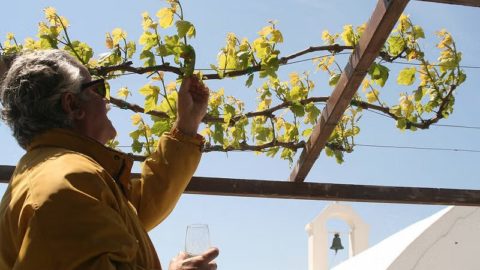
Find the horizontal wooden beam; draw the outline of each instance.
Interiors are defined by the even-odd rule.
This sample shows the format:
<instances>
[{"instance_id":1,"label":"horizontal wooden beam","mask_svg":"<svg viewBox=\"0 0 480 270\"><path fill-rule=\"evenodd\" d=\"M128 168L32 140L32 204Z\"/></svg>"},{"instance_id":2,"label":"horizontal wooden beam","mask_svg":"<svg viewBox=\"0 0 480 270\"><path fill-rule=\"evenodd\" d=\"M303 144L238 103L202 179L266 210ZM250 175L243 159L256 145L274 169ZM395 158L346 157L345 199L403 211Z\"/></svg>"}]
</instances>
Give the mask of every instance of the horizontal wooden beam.
<instances>
[{"instance_id":1,"label":"horizontal wooden beam","mask_svg":"<svg viewBox=\"0 0 480 270\"><path fill-rule=\"evenodd\" d=\"M223 178L199 177L193 177L185 192L189 194L232 196L266 198L312 200L345 201L387 203L416 204L449 205L459 205L480 206L480 190L445 189L433 188L403 187L340 184L278 181L254 180ZM14 168L13 166L0 166L0 182L6 183L10 178ZM139 177L139 174L133 174L132 177Z\"/></svg>"},{"instance_id":2,"label":"horizontal wooden beam","mask_svg":"<svg viewBox=\"0 0 480 270\"><path fill-rule=\"evenodd\" d=\"M461 5L475 7L480 7L480 1L478 0L419 0L417 1L429 2L433 2L440 3L457 5Z\"/></svg>"},{"instance_id":3,"label":"horizontal wooden beam","mask_svg":"<svg viewBox=\"0 0 480 270\"><path fill-rule=\"evenodd\" d=\"M311 169L345 111L349 105L354 95L367 73L369 68L379 53L386 40L409 1L407 0L379 0L375 9L367 24L366 28L360 39L358 44L352 53L348 63L341 75L339 80L319 118L317 124L313 127L311 135L294 168L291 173L289 180L293 182L303 182Z\"/></svg>"},{"instance_id":4,"label":"horizontal wooden beam","mask_svg":"<svg viewBox=\"0 0 480 270\"><path fill-rule=\"evenodd\" d=\"M2 165L0 167L0 183L8 183L12 175L15 168L14 166Z\"/></svg>"}]
</instances>

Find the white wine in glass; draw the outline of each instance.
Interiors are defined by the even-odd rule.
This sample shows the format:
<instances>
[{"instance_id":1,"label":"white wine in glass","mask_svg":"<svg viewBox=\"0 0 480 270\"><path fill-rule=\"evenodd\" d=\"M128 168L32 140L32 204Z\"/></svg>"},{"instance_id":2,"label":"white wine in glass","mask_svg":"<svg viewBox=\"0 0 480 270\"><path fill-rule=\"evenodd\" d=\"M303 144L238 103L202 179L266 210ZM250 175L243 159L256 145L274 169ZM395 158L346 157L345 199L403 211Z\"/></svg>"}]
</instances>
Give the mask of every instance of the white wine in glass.
<instances>
[{"instance_id":1,"label":"white wine in glass","mask_svg":"<svg viewBox=\"0 0 480 270\"><path fill-rule=\"evenodd\" d=\"M207 224L193 224L187 226L185 241L185 252L190 256L195 256L200 255L207 251L210 247L210 242L209 229Z\"/></svg>"}]
</instances>

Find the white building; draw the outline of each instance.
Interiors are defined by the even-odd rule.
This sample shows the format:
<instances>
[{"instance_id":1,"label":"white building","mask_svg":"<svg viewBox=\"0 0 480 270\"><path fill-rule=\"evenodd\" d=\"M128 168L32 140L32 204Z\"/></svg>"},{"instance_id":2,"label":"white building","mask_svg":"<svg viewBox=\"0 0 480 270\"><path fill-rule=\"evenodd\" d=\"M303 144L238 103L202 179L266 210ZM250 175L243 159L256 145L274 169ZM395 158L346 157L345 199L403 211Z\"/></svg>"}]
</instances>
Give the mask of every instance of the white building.
<instances>
[{"instance_id":1,"label":"white building","mask_svg":"<svg viewBox=\"0 0 480 270\"><path fill-rule=\"evenodd\" d=\"M450 206L429 217L414 224L385 239L376 245L357 254L333 268L332 270L451 270L480 270L480 246L480 207ZM312 264L310 270L323 270L318 265L314 269ZM309 255L323 257L315 253L310 253L309 245Z\"/></svg>"}]
</instances>

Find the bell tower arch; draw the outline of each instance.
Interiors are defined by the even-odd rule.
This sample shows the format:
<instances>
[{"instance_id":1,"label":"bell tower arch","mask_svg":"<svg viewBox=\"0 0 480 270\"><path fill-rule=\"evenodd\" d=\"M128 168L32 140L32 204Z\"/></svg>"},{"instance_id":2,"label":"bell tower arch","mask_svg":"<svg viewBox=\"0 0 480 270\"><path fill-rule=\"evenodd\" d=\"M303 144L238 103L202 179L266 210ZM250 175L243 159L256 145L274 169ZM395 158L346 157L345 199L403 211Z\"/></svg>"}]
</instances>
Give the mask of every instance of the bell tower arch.
<instances>
[{"instance_id":1,"label":"bell tower arch","mask_svg":"<svg viewBox=\"0 0 480 270\"><path fill-rule=\"evenodd\" d=\"M308 270L327 270L329 266L328 263L328 255L329 243L327 226L327 221L331 219L339 219L345 222L350 227L349 240L349 257L354 256L368 248L369 227L353 209L351 206L335 202L326 206L319 215L306 225L305 229L308 235Z\"/></svg>"}]
</instances>

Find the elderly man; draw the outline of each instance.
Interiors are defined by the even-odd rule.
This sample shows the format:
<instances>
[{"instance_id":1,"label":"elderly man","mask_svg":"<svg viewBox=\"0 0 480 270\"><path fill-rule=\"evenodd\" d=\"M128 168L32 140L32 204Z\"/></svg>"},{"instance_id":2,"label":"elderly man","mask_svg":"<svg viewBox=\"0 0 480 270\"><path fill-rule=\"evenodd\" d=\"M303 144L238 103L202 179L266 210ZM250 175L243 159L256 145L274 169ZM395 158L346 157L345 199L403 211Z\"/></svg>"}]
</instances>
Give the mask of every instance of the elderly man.
<instances>
[{"instance_id":1,"label":"elderly man","mask_svg":"<svg viewBox=\"0 0 480 270\"><path fill-rule=\"evenodd\" d=\"M103 269L161 269L160 263L147 232L156 226L171 212L188 183L200 160L203 138L197 134L197 129L207 109L208 89L194 77L185 78L179 91L178 106L178 118L172 130L161 137L158 148L144 163L140 179L131 179L130 174L133 161L128 155L103 146L106 142L115 137L116 131L107 116L104 79L92 79L87 69L64 51L56 50L25 52L14 59L3 78L0 88L2 108L1 115L6 124L12 129L13 135L26 153L19 162L0 205L0 269ZM217 269L213 260L218 254L218 249L214 248L199 256L189 257L182 252L170 262L169 270L192 269Z\"/></svg>"}]
</instances>

